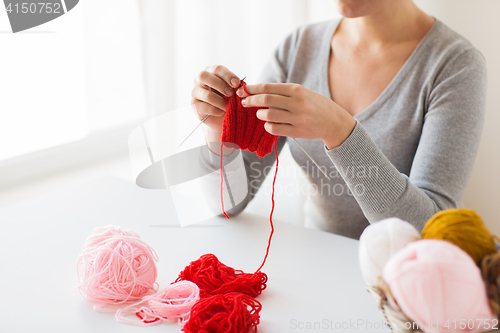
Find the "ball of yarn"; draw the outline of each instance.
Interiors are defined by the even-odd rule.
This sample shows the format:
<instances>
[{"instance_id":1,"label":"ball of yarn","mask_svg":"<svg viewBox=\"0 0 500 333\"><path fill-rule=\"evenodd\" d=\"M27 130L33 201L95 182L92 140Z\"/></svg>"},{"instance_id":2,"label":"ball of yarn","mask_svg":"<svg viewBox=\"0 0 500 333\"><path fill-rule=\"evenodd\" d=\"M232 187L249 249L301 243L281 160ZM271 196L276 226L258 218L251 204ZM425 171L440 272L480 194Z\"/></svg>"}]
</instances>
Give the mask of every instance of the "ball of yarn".
<instances>
[{"instance_id":1,"label":"ball of yarn","mask_svg":"<svg viewBox=\"0 0 500 333\"><path fill-rule=\"evenodd\" d=\"M481 264L481 268L483 279L486 285L486 289L491 308L493 312L498 316L500 316L500 252L495 252L495 253L488 255L484 257Z\"/></svg>"},{"instance_id":2,"label":"ball of yarn","mask_svg":"<svg viewBox=\"0 0 500 333\"><path fill-rule=\"evenodd\" d=\"M444 240L456 245L465 251L473 258L478 266L485 255L498 251L489 231L481 218L474 210L462 208L464 209L450 209L439 212L432 217L426 224L422 232L422 238L427 239L435 239Z\"/></svg>"},{"instance_id":3,"label":"ball of yarn","mask_svg":"<svg viewBox=\"0 0 500 333\"><path fill-rule=\"evenodd\" d=\"M497 319L490 309L480 271L470 256L458 247L448 242L437 240L421 240L409 244L394 255L387 263L383 271L383 277L396 301L406 316L415 322L422 323L425 332L435 331L440 332L448 331L444 326L445 322L451 323L471 320L475 322L472 329L468 327L460 331L468 332L485 330L484 326L479 327L477 320L490 320ZM438 329L434 331L432 323L439 323Z\"/></svg>"},{"instance_id":4,"label":"ball of yarn","mask_svg":"<svg viewBox=\"0 0 500 333\"><path fill-rule=\"evenodd\" d=\"M252 273L244 273L244 272L225 265L219 261L217 257L213 254L204 254L199 259L190 263L179 275L175 282L185 280L194 282L200 289L200 297L203 298L217 294L225 294L231 292L239 292L253 297L258 297L266 287L266 283L268 278L266 274L259 271Z\"/></svg>"},{"instance_id":5,"label":"ball of yarn","mask_svg":"<svg viewBox=\"0 0 500 333\"><path fill-rule=\"evenodd\" d=\"M157 269L155 263L158 259L154 250L141 240L136 233L113 226L109 226L101 228L95 228L93 234L89 236L77 261L77 267L80 293L88 300L103 305L111 305L137 301L147 294L156 290Z\"/></svg>"},{"instance_id":6,"label":"ball of yarn","mask_svg":"<svg viewBox=\"0 0 500 333\"><path fill-rule=\"evenodd\" d=\"M379 222L373 223L365 229L360 237L359 250L359 256L361 272L365 281L368 285L375 285L379 276L381 276L383 268L391 256L409 243L420 239L420 234L414 226L398 218L389 218Z\"/></svg>"},{"instance_id":7,"label":"ball of yarn","mask_svg":"<svg viewBox=\"0 0 500 333\"><path fill-rule=\"evenodd\" d=\"M172 284L154 294L145 296L140 302L130 305L117 311L115 316L117 320L122 323L138 326L149 326L164 323L179 322L182 326L189 318L191 309L196 302L200 299L199 294L199 288L193 283L189 281L182 281ZM140 321L128 318L131 314L138 317Z\"/></svg>"},{"instance_id":8,"label":"ball of yarn","mask_svg":"<svg viewBox=\"0 0 500 333\"><path fill-rule=\"evenodd\" d=\"M261 303L249 296L241 293L232 292L227 294L221 295L221 294L210 296L199 301L192 307L190 319L183 328L184 333L249 333L253 328L256 332L260 319Z\"/></svg>"}]
</instances>

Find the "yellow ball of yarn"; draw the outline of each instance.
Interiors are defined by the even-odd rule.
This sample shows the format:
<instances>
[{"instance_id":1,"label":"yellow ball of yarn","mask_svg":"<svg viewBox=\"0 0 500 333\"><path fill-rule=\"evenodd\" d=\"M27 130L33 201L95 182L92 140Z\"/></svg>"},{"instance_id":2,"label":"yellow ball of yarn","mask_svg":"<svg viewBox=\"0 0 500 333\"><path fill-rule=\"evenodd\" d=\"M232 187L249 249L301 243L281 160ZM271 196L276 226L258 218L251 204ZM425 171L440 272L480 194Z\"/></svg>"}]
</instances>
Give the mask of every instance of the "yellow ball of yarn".
<instances>
[{"instance_id":1,"label":"yellow ball of yarn","mask_svg":"<svg viewBox=\"0 0 500 333\"><path fill-rule=\"evenodd\" d=\"M489 231L481 218L474 210L462 208L463 209L450 209L438 212L427 222L422 231L422 239L437 239L447 241L459 247L471 256L478 266L480 264L483 257L497 251L496 245Z\"/></svg>"}]
</instances>

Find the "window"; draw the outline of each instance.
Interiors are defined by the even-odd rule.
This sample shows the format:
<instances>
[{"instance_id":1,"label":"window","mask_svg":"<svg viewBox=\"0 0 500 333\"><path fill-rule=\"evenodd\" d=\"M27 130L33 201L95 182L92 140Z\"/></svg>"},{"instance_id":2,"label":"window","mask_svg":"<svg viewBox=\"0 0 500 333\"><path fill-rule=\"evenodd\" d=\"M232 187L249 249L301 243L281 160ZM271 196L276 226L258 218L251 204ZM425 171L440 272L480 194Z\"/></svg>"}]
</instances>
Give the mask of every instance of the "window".
<instances>
[{"instance_id":1,"label":"window","mask_svg":"<svg viewBox=\"0 0 500 333\"><path fill-rule=\"evenodd\" d=\"M73 10L50 22L26 31L12 34L6 12L0 9L0 43L2 49L0 59L0 161L33 152L83 139L96 132L109 131L122 125L142 119L146 113L143 67L138 5L136 0L86 0L80 2Z\"/></svg>"},{"instance_id":2,"label":"window","mask_svg":"<svg viewBox=\"0 0 500 333\"><path fill-rule=\"evenodd\" d=\"M329 19L336 15L333 2L329 0L286 0L241 2L232 0L84 0L69 12L53 21L20 33L12 34L6 12L0 9L0 119L0 187L7 187L87 164L128 154L127 140L130 133L148 118L189 105L194 77L208 65L223 64L241 76L247 76L247 83L255 83L263 66L279 42L295 28L302 24ZM182 140L199 122L190 114L186 113L187 120L176 119L175 137Z\"/></svg>"}]
</instances>

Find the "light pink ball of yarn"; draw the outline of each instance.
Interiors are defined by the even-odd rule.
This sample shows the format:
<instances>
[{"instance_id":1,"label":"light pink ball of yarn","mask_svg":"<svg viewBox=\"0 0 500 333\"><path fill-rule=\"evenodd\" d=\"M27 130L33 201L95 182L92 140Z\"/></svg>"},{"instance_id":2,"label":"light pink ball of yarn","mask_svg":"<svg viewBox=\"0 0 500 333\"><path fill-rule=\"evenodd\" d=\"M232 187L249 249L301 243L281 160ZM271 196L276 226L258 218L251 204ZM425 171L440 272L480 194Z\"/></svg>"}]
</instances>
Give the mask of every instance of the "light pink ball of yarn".
<instances>
[{"instance_id":1,"label":"light pink ball of yarn","mask_svg":"<svg viewBox=\"0 0 500 333\"><path fill-rule=\"evenodd\" d=\"M409 244L390 259L383 271L383 276L399 306L406 315L415 322L422 323L424 332L448 332L452 331L475 332L485 331L485 325L479 327L479 320L489 320L490 325L494 319L499 319L492 313L488 303L485 287L480 271L471 257L457 246L445 241L428 239L419 241ZM468 323L466 329L460 329L460 322ZM444 327L448 320L451 329ZM470 324L474 320L474 325Z\"/></svg>"},{"instance_id":2,"label":"light pink ball of yarn","mask_svg":"<svg viewBox=\"0 0 500 333\"><path fill-rule=\"evenodd\" d=\"M109 305L126 303L139 300L148 293L156 291L157 287L156 283L157 271L155 261L158 261L157 255L135 232L128 230L123 230L115 226L107 226L100 228L96 228L92 235L88 237L81 253L77 260L78 281L81 294L87 299L101 305Z\"/></svg>"},{"instance_id":3,"label":"light pink ball of yarn","mask_svg":"<svg viewBox=\"0 0 500 333\"><path fill-rule=\"evenodd\" d=\"M360 237L359 250L359 258L362 275L365 281L369 285L374 285L378 277L382 275L382 271L389 258L399 250L404 247L409 243L421 239L420 234L413 225L398 218L389 218L372 224L365 229Z\"/></svg>"}]
</instances>

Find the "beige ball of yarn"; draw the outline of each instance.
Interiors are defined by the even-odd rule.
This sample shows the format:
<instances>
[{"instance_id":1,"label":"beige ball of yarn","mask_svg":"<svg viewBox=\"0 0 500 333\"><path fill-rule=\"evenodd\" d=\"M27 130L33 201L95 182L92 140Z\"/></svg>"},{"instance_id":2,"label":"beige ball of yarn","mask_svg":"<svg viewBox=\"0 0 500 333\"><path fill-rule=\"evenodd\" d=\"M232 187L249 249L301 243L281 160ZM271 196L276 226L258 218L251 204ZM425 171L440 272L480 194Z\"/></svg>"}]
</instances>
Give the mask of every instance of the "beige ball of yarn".
<instances>
[{"instance_id":1,"label":"beige ball of yarn","mask_svg":"<svg viewBox=\"0 0 500 333\"><path fill-rule=\"evenodd\" d=\"M359 258L362 275L365 281L369 285L373 285L377 282L378 277L382 275L383 268L391 256L411 242L421 239L420 234L413 225L398 218L389 218L384 220L374 223L367 227L363 232L360 238L359 251Z\"/></svg>"}]
</instances>

